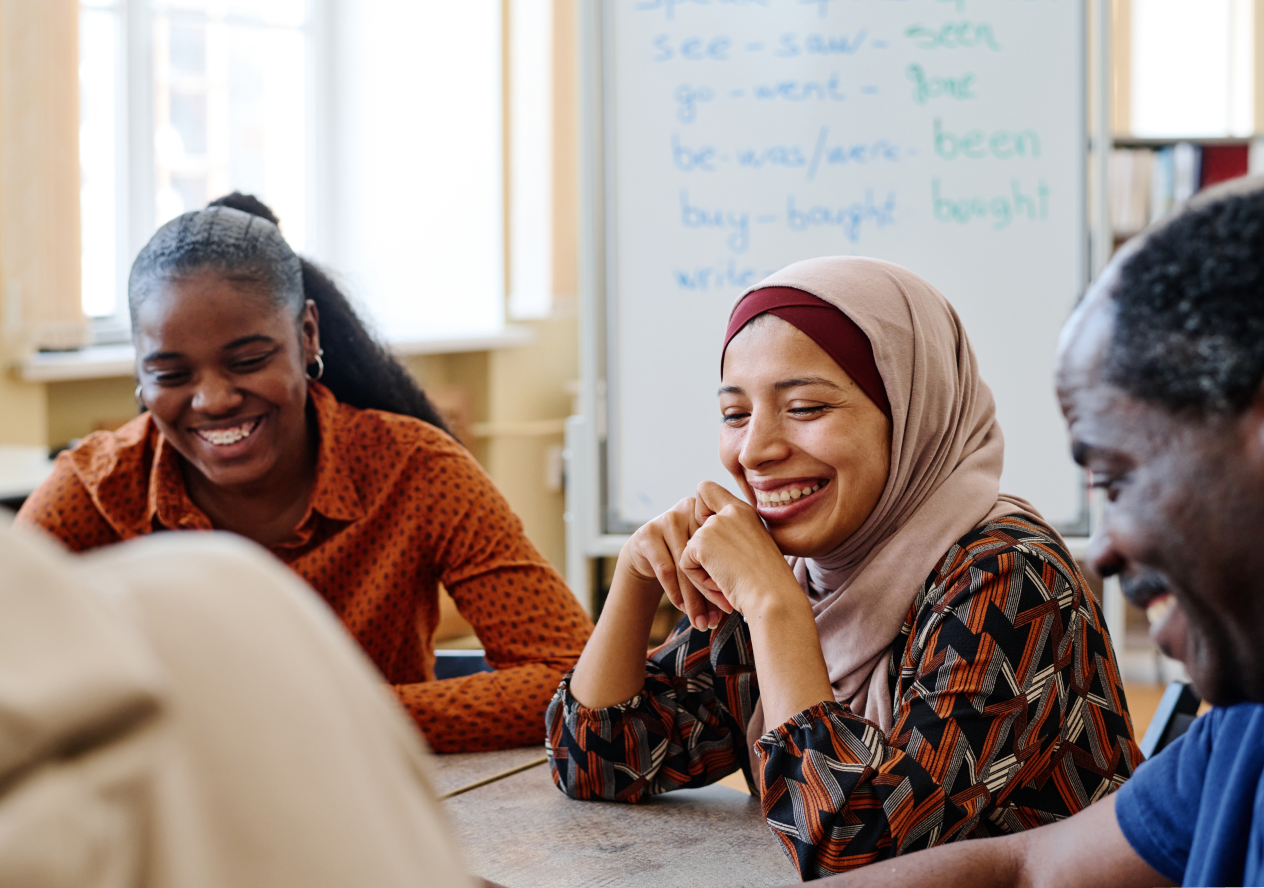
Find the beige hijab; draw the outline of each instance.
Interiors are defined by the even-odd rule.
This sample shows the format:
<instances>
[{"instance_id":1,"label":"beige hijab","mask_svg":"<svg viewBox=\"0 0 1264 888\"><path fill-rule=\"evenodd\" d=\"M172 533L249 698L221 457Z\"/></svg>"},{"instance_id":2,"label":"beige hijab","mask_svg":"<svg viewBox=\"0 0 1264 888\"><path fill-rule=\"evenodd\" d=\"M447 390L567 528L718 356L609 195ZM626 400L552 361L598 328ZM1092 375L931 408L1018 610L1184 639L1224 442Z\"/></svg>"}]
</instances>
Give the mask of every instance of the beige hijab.
<instances>
[{"instance_id":1,"label":"beige hijab","mask_svg":"<svg viewBox=\"0 0 1264 888\"><path fill-rule=\"evenodd\" d=\"M1013 513L1048 527L1035 508L1024 500L998 493L1003 461L1003 439L990 389L979 377L975 355L958 316L946 299L922 278L892 263L857 257L827 257L795 263L762 281L737 300L765 287L793 287L829 302L847 315L868 337L892 410L891 468L886 487L866 522L836 549L820 559L788 558L799 583L811 597L820 641L836 700L877 725L889 736L893 721L893 702L889 679L890 648L927 577L957 540L978 526ZM765 732L762 705L757 705L747 732L751 745Z\"/></svg>"}]
</instances>

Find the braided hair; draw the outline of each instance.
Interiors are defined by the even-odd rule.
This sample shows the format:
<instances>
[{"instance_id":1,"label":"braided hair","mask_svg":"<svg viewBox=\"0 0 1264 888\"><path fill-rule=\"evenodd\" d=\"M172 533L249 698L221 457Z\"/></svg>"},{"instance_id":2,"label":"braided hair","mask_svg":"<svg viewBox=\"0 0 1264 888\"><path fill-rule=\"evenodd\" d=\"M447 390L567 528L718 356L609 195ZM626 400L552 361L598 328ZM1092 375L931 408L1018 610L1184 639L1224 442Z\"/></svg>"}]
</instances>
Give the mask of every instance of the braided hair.
<instances>
[{"instance_id":1,"label":"braided hair","mask_svg":"<svg viewBox=\"0 0 1264 888\"><path fill-rule=\"evenodd\" d=\"M211 202L205 210L185 213L162 226L136 258L128 280L129 306L134 328L138 307L162 281L209 269L264 296L277 307L288 309L298 319L308 299L315 303L325 369L321 379L338 401L363 409L376 409L416 418L449 432L441 416L405 368L372 336L348 300L328 274L312 262L295 254L279 231L279 220L269 207L255 197L235 192Z\"/></svg>"}]
</instances>

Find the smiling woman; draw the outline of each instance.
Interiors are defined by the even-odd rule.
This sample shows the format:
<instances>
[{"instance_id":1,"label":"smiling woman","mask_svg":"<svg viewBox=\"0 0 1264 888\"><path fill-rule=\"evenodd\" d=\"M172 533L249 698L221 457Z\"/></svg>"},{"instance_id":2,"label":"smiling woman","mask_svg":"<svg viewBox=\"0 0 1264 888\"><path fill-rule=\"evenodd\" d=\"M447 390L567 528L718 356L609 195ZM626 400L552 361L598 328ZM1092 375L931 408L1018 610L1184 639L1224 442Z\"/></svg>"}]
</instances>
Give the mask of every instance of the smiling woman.
<instances>
[{"instance_id":1,"label":"smiling woman","mask_svg":"<svg viewBox=\"0 0 1264 888\"><path fill-rule=\"evenodd\" d=\"M602 617L572 676L565 679L547 713L554 780L569 796L635 802L671 789L704 785L740 769L761 799L767 823L806 881L944 842L1020 831L1070 815L1120 786L1141 760L1102 613L1060 538L1027 502L999 493L1003 446L990 391L978 374L973 350L951 305L924 280L890 263L841 257L798 262L745 293L731 315L722 360L720 457L746 498L744 502L711 482L636 533L622 551ZM688 615L665 644L645 657L645 638L663 591Z\"/></svg>"},{"instance_id":2,"label":"smiling woman","mask_svg":"<svg viewBox=\"0 0 1264 888\"><path fill-rule=\"evenodd\" d=\"M26 502L16 523L40 527L77 552L161 530L228 530L263 545L320 592L385 677L436 750L447 753L539 743L541 717L563 671L575 662L591 625L560 577L525 537L521 523L467 451L450 437L422 392L366 331L330 279L289 249L267 207L252 198L231 194L221 205L177 217L158 231L137 257L128 283L142 414L115 433L98 432L59 457L53 475ZM440 582L478 634L493 672L436 682L432 637L439 619Z\"/></svg>"}]
</instances>

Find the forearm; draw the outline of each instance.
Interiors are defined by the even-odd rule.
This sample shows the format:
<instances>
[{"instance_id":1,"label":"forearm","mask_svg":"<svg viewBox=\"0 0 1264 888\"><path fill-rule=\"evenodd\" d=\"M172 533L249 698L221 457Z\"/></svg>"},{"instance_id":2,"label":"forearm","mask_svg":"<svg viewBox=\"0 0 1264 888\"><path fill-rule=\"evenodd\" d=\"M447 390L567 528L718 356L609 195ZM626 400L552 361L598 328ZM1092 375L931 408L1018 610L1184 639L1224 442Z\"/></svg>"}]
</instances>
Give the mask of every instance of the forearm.
<instances>
[{"instance_id":1,"label":"forearm","mask_svg":"<svg viewBox=\"0 0 1264 888\"><path fill-rule=\"evenodd\" d=\"M791 591L749 609L745 616L751 637L759 683L765 723L770 728L782 724L798 713L824 701L832 701L834 697L809 601L796 584Z\"/></svg>"},{"instance_id":2,"label":"forearm","mask_svg":"<svg viewBox=\"0 0 1264 888\"><path fill-rule=\"evenodd\" d=\"M704 786L748 764L744 732L756 694L753 679L754 670L749 635L739 614L731 614L729 623L710 631L696 630L684 619L644 667L645 676L632 701L597 710L580 705L571 691L571 678L562 683L547 711L546 722L555 783L572 798L632 802L675 789Z\"/></svg>"},{"instance_id":3,"label":"forearm","mask_svg":"<svg viewBox=\"0 0 1264 888\"><path fill-rule=\"evenodd\" d=\"M1032 884L1025 869L1025 833L1015 836L953 843L928 850L887 859L817 882L824 888L849 888L874 885L949 888L1001 888L1007 886L1026 888Z\"/></svg>"},{"instance_id":4,"label":"forearm","mask_svg":"<svg viewBox=\"0 0 1264 888\"><path fill-rule=\"evenodd\" d=\"M869 885L959 888L1057 888L1064 885L1079 888L1133 888L1173 884L1149 866L1128 844L1115 815L1115 796L1111 795L1065 820L1010 836L957 842L887 860L821 881L822 888L846 888Z\"/></svg>"},{"instance_id":5,"label":"forearm","mask_svg":"<svg viewBox=\"0 0 1264 888\"><path fill-rule=\"evenodd\" d=\"M571 682L571 692L578 702L591 709L600 709L626 702L640 692L644 684L648 639L653 620L662 592L657 583L642 581L628 574L620 563L597 625L576 666Z\"/></svg>"},{"instance_id":6,"label":"forearm","mask_svg":"<svg viewBox=\"0 0 1264 888\"><path fill-rule=\"evenodd\" d=\"M394 691L435 752L444 753L483 751L544 744L544 713L563 674L563 669L543 664L530 664L457 678L393 686Z\"/></svg>"}]
</instances>

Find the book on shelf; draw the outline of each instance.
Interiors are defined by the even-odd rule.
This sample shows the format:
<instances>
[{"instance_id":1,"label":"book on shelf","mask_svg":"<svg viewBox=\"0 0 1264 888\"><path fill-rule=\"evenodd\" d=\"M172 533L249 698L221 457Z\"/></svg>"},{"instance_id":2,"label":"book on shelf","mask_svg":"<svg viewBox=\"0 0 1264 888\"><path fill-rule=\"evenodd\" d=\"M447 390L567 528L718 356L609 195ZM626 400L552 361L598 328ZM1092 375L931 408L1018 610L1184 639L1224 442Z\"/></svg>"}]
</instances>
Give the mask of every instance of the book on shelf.
<instances>
[{"instance_id":1,"label":"book on shelf","mask_svg":"<svg viewBox=\"0 0 1264 888\"><path fill-rule=\"evenodd\" d=\"M1136 234L1148 225L1163 218L1187 201L1202 188L1253 172L1264 173L1264 140L1258 140L1253 144L1200 144L1188 141L1166 144L1116 148L1112 150L1108 168L1108 197L1112 226L1116 239L1124 239Z\"/></svg>"}]
</instances>

